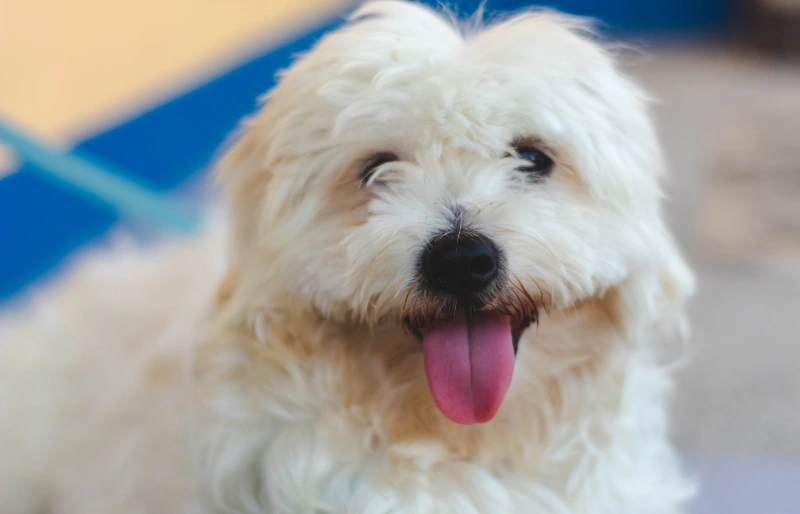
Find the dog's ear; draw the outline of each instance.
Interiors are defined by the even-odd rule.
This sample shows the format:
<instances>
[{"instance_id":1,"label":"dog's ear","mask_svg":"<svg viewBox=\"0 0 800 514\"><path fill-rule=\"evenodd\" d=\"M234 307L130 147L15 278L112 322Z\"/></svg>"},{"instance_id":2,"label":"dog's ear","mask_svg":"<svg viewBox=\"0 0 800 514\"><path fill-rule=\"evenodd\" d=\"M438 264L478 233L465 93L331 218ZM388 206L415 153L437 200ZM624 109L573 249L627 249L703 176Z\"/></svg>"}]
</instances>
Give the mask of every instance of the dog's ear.
<instances>
[{"instance_id":1,"label":"dog's ear","mask_svg":"<svg viewBox=\"0 0 800 514\"><path fill-rule=\"evenodd\" d=\"M638 340L643 331L655 331L671 336L686 337L688 328L686 317L686 303L695 290L695 282L693 274L680 252L671 234L665 229L654 232L649 239L650 255L646 262L636 267L622 284L613 290L609 297L612 301L610 312L622 331L628 335L631 340Z\"/></svg>"},{"instance_id":2,"label":"dog's ear","mask_svg":"<svg viewBox=\"0 0 800 514\"><path fill-rule=\"evenodd\" d=\"M656 258L657 263L655 288L652 294L653 302L651 318L656 327L667 332L676 331L683 335L687 330L685 315L686 304L689 297L695 292L695 281L694 276L671 235L667 233L662 236L663 241L658 250L659 254Z\"/></svg>"},{"instance_id":3,"label":"dog's ear","mask_svg":"<svg viewBox=\"0 0 800 514\"><path fill-rule=\"evenodd\" d=\"M217 292L216 307L221 312L236 312L238 306L236 299L243 282L241 269L248 269L244 260L249 255L255 255L254 246L258 244L258 240L262 217L270 184L272 180L272 172L268 163L269 139L268 127L262 110L258 114L242 122L236 134L230 139L222 156L217 162L215 168L215 178L223 191L230 227L228 238L228 271Z\"/></svg>"},{"instance_id":4,"label":"dog's ear","mask_svg":"<svg viewBox=\"0 0 800 514\"><path fill-rule=\"evenodd\" d=\"M248 250L249 246L255 242L268 188L272 175L267 162L269 139L268 131L262 116L258 115L243 121L227 150L216 165L215 178L221 185L230 214L232 227L231 242L234 260Z\"/></svg>"}]
</instances>

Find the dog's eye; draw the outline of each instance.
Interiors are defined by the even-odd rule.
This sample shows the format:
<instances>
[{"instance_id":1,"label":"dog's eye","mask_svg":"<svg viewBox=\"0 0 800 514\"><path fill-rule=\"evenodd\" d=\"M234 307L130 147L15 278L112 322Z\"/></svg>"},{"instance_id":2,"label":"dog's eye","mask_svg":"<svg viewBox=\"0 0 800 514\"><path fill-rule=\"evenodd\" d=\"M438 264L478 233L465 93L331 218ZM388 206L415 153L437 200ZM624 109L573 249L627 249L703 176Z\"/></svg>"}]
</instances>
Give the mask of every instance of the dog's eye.
<instances>
[{"instance_id":1,"label":"dog's eye","mask_svg":"<svg viewBox=\"0 0 800 514\"><path fill-rule=\"evenodd\" d=\"M554 162L545 152L530 144L523 143L514 146L514 150L519 158L528 162L528 164L518 167L517 171L523 172L531 175L534 177L542 177L548 175L553 168Z\"/></svg>"},{"instance_id":2,"label":"dog's eye","mask_svg":"<svg viewBox=\"0 0 800 514\"><path fill-rule=\"evenodd\" d=\"M379 152L366 159L361 169L360 178L360 183L366 185L374 182L378 179L375 175L378 168L387 163L398 161L399 157L395 154L391 152Z\"/></svg>"}]
</instances>

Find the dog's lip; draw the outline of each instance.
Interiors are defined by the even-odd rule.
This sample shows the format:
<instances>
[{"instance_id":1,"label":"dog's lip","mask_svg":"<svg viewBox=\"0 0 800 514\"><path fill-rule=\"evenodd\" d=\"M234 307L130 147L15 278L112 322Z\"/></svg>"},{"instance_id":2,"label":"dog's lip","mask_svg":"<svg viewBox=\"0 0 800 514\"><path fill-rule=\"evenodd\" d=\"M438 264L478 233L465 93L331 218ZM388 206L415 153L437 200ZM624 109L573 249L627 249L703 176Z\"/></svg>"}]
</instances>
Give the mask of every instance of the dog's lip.
<instances>
[{"instance_id":1,"label":"dog's lip","mask_svg":"<svg viewBox=\"0 0 800 514\"><path fill-rule=\"evenodd\" d=\"M518 351L519 342L523 333L533 324L535 320L528 318L524 318L514 325L514 327L512 330L512 342L514 349L515 356Z\"/></svg>"},{"instance_id":2,"label":"dog's lip","mask_svg":"<svg viewBox=\"0 0 800 514\"><path fill-rule=\"evenodd\" d=\"M514 319L512 317L512 342L515 354L517 354L519 342L523 333L530 327L530 325L536 322L536 320L531 318ZM429 323L423 323L420 325L412 325L407 317L403 322L406 326L415 336L421 343L423 339L423 329ZM445 320L436 320L436 322L447 321Z\"/></svg>"}]
</instances>

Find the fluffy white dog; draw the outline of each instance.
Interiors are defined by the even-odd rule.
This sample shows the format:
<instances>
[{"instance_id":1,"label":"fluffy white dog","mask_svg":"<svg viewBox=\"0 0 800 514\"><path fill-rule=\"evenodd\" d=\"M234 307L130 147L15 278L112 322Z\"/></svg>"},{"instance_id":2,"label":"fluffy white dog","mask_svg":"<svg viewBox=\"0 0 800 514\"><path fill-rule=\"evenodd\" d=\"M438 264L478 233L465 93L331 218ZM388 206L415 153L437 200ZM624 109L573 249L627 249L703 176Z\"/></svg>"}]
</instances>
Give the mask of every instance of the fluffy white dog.
<instances>
[{"instance_id":1,"label":"fluffy white dog","mask_svg":"<svg viewBox=\"0 0 800 514\"><path fill-rule=\"evenodd\" d=\"M661 218L662 160L642 92L616 69L610 52L597 45L580 21L549 13L529 13L486 27L461 28L426 8L398 1L370 3L286 71L222 162L221 173L231 218L196 239L164 243L159 251L123 247L86 256L72 273L26 308L6 316L1 325L0 512L5 513L153 513L208 512L279 514L650 514L679 512L693 488L682 476L667 436L668 373L657 361L654 340L660 330L680 327L684 302L693 280Z\"/></svg>"}]
</instances>

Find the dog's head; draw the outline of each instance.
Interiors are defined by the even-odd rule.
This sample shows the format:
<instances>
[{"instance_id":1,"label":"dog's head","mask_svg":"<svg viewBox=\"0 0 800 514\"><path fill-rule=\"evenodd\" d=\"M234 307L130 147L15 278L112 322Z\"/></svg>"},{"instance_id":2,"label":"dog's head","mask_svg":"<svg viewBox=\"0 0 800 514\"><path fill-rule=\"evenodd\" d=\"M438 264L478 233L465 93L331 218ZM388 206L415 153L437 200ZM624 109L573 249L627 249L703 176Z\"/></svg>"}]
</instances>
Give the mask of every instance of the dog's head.
<instances>
[{"instance_id":1,"label":"dog's head","mask_svg":"<svg viewBox=\"0 0 800 514\"><path fill-rule=\"evenodd\" d=\"M436 404L450 419L465 423L486 421L494 415L508 387L520 335L546 311L563 311L585 300L617 293L609 314L624 331L636 331L677 312L692 282L660 218L661 157L641 91L615 69L611 55L593 42L580 22L549 13L526 14L487 28L463 31L424 7L398 2L377 2L360 9L348 26L330 35L284 73L259 114L245 123L244 133L224 161L223 172L235 216L235 266L239 273L241 303L248 306L293 302L332 320L371 325L387 322L401 323L422 341L427 375Z\"/></svg>"}]
</instances>

